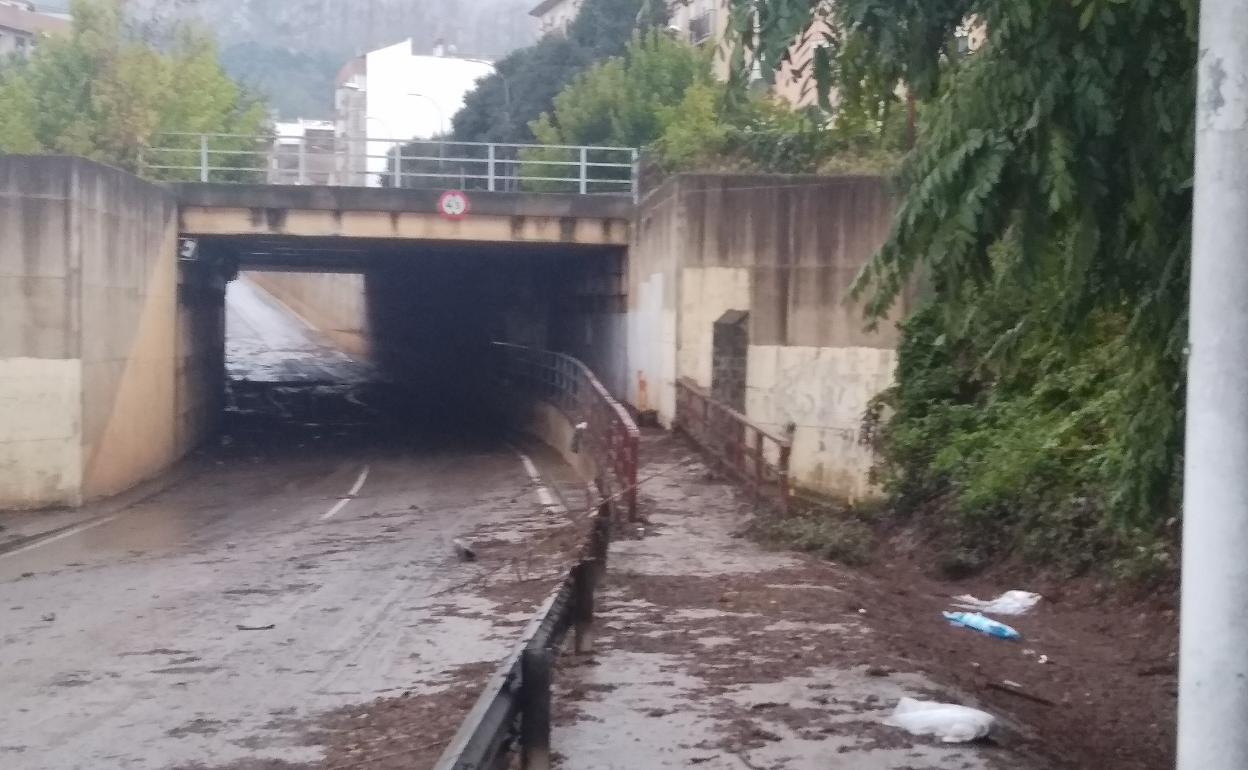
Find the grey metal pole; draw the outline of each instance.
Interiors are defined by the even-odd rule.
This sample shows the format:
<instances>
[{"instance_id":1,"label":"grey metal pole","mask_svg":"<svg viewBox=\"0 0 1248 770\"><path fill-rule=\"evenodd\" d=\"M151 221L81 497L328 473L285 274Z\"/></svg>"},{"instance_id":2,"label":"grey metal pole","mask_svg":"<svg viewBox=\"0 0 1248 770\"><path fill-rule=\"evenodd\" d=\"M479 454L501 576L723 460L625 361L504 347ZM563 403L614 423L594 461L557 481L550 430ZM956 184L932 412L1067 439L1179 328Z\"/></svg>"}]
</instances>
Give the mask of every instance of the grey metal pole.
<instances>
[{"instance_id":1,"label":"grey metal pole","mask_svg":"<svg viewBox=\"0 0 1248 770\"><path fill-rule=\"evenodd\" d=\"M1196 158L1185 469L1178 753L1178 770L1237 770L1248 767L1248 584L1248 14L1242 0L1203 0L1201 9Z\"/></svg>"},{"instance_id":2,"label":"grey metal pole","mask_svg":"<svg viewBox=\"0 0 1248 770\"><path fill-rule=\"evenodd\" d=\"M209 181L209 156L208 139L207 135L201 135L200 140L200 181L205 183Z\"/></svg>"},{"instance_id":3,"label":"grey metal pole","mask_svg":"<svg viewBox=\"0 0 1248 770\"><path fill-rule=\"evenodd\" d=\"M496 146L493 142L488 145L488 191L492 192L496 191Z\"/></svg>"},{"instance_id":4,"label":"grey metal pole","mask_svg":"<svg viewBox=\"0 0 1248 770\"><path fill-rule=\"evenodd\" d=\"M297 160L298 164L297 169L297 185L303 185L307 184L307 137L306 132L299 140L297 147Z\"/></svg>"}]
</instances>

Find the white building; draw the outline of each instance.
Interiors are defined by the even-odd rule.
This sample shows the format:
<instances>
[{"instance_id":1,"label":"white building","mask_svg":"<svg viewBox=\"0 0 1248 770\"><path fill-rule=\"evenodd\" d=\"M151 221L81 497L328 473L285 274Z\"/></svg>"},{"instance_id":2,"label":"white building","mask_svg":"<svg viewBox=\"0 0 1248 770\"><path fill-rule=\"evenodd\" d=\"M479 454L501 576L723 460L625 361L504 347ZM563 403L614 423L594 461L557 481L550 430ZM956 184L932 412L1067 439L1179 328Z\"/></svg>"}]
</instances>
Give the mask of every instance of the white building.
<instances>
[{"instance_id":1,"label":"white building","mask_svg":"<svg viewBox=\"0 0 1248 770\"><path fill-rule=\"evenodd\" d=\"M300 119L296 121L278 122L274 124L274 141L269 161L268 182L274 184L302 184L321 185L338 184L341 165L335 134L335 123L328 121Z\"/></svg>"},{"instance_id":2,"label":"white building","mask_svg":"<svg viewBox=\"0 0 1248 770\"><path fill-rule=\"evenodd\" d=\"M371 52L349 63L339 74L336 99L337 112L336 129L341 147L348 148L349 168L357 175L367 174L368 180L357 179L356 183L379 187L387 167L387 153L414 139L428 139L448 135L452 129L452 118L463 106L465 96L475 88L477 81L493 72L493 65L488 61L459 57L439 44L431 54L415 54L411 39L401 43Z\"/></svg>"}]
</instances>

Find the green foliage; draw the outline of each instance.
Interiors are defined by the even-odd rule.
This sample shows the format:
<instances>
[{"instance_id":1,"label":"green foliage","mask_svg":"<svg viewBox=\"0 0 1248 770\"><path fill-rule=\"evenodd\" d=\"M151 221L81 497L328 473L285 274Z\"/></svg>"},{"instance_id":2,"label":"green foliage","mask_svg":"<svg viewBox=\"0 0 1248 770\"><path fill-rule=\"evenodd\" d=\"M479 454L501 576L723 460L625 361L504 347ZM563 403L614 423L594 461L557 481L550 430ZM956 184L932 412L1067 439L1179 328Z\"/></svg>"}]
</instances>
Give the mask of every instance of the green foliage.
<instances>
[{"instance_id":1,"label":"green foliage","mask_svg":"<svg viewBox=\"0 0 1248 770\"><path fill-rule=\"evenodd\" d=\"M1055 4L1039 0L845 0L833 6L814 0L733 0L739 69L756 56L766 69L782 61L809 69L840 101L841 112L863 121L897 109L901 84L921 102L918 142L902 170L902 200L891 235L855 287L878 318L922 275L932 308L906 326L897 411L889 428L895 489L941 501L966 531L993 530L1006 542L1040 554L1075 551L1102 556L1151 537L1174 515L1180 463L1183 356L1191 205L1196 46L1194 0L1078 0ZM967 57L956 47L960 28L971 19L986 28L986 45ZM793 36L805 35L821 44L807 62L794 61Z\"/></svg>"},{"instance_id":2,"label":"green foliage","mask_svg":"<svg viewBox=\"0 0 1248 770\"><path fill-rule=\"evenodd\" d=\"M45 41L25 64L4 70L0 83L0 151L75 154L99 160L130 170L139 171L142 152L153 136L164 132L198 132L259 133L264 122L264 111L221 71L212 42L183 30L167 53L126 36L118 5L106 0L75 0L73 34Z\"/></svg>"},{"instance_id":3,"label":"green foliage","mask_svg":"<svg viewBox=\"0 0 1248 770\"><path fill-rule=\"evenodd\" d=\"M565 37L555 35L546 37L533 46L517 50L498 62L494 73L480 80L476 88L466 96L464 107L453 117L453 136L456 141L529 143L534 139L529 127L530 122L550 108L556 95L586 64L584 53Z\"/></svg>"},{"instance_id":4,"label":"green foliage","mask_svg":"<svg viewBox=\"0 0 1248 770\"><path fill-rule=\"evenodd\" d=\"M658 118L664 130L654 141L653 149L666 167L673 168L695 168L709 166L728 144L732 129L723 121L721 112L722 90L707 81L690 84L678 104L660 107Z\"/></svg>"},{"instance_id":5,"label":"green foliage","mask_svg":"<svg viewBox=\"0 0 1248 770\"><path fill-rule=\"evenodd\" d=\"M664 134L667 120L685 119L681 107L694 87L710 92L712 80L710 54L662 33L653 32L633 38L622 56L600 62L578 76L555 98L553 111L543 114L530 125L537 142L548 145L599 146L630 148L649 146ZM530 177L571 178L579 173L578 167L566 164L577 160L572 151L555 148L526 150L524 175ZM628 160L617 155L589 158L590 162L619 162ZM549 182L535 185L536 189L568 189L565 183ZM621 168L616 176L627 180L629 172Z\"/></svg>"},{"instance_id":6,"label":"green foliage","mask_svg":"<svg viewBox=\"0 0 1248 770\"><path fill-rule=\"evenodd\" d=\"M678 116L672 109L680 107L691 87L700 86L708 91L712 79L710 54L662 33L652 33L633 39L623 56L601 62L579 76L555 98L553 111L541 115L531 126L534 135L541 143L576 145L607 145L625 147L640 147L654 142L663 133L665 116L670 120Z\"/></svg>"},{"instance_id":7,"label":"green foliage","mask_svg":"<svg viewBox=\"0 0 1248 770\"><path fill-rule=\"evenodd\" d=\"M870 525L854 512L836 508L813 508L782 518L757 518L752 525L753 534L763 541L784 548L791 548L813 554L822 558L853 566L859 566L870 562L875 546L875 537Z\"/></svg>"},{"instance_id":8,"label":"green foliage","mask_svg":"<svg viewBox=\"0 0 1248 770\"><path fill-rule=\"evenodd\" d=\"M905 322L896 387L881 400L891 413L876 441L884 456L883 480L902 510L937 516L932 523L949 534L956 549L980 561L1007 553L1076 570L1134 562L1141 545L1150 554L1166 553L1164 520L1173 515L1177 501L1176 485L1156 491L1157 508L1137 506L1135 497L1124 493L1123 480L1150 475L1173 480L1174 467L1141 468L1141 445L1162 465L1176 462L1178 434L1171 418L1165 373L1147 368L1148 360L1128 333L1125 315L1097 312L1083 335L1068 336L1060 319L1062 281L1056 276L1040 276L1024 281L1008 281L981 296L973 318L948 313L941 304L929 304Z\"/></svg>"},{"instance_id":9,"label":"green foliage","mask_svg":"<svg viewBox=\"0 0 1248 770\"><path fill-rule=\"evenodd\" d=\"M713 76L713 50L696 47L660 32L634 38L622 56L604 60L580 75L554 99L554 109L530 124L535 139L547 144L643 147L665 170L751 170L790 173L814 172L831 163L874 152L882 169L896 162L895 146L900 133L894 125L875 124L868 129L858 122L830 127L820 109L795 110L787 104L759 93L734 95L732 85L720 82ZM529 158L553 159L560 154L556 149L529 152Z\"/></svg>"},{"instance_id":10,"label":"green foliage","mask_svg":"<svg viewBox=\"0 0 1248 770\"><path fill-rule=\"evenodd\" d=\"M664 23L665 15L651 11L647 0L586 0L565 35L549 34L532 46L515 51L497 63L495 73L482 79L465 100L465 106L453 119L453 136L456 141L526 143L535 140L530 125L543 114L553 110L556 96L581 73L598 62L623 55L636 30L644 31Z\"/></svg>"}]
</instances>

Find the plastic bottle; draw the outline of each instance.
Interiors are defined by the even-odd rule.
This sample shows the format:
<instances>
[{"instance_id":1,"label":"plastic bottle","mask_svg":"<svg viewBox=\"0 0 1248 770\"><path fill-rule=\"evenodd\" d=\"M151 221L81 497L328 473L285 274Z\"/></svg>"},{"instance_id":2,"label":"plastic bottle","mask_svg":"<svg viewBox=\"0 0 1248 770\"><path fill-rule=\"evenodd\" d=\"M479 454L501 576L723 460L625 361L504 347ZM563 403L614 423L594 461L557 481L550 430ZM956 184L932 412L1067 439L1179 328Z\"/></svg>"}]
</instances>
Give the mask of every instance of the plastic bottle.
<instances>
[{"instance_id":1,"label":"plastic bottle","mask_svg":"<svg viewBox=\"0 0 1248 770\"><path fill-rule=\"evenodd\" d=\"M1020 634L1012 627L986 617L980 613L960 612L946 612L942 614L951 624L966 627L987 635L1006 640L1020 640Z\"/></svg>"}]
</instances>

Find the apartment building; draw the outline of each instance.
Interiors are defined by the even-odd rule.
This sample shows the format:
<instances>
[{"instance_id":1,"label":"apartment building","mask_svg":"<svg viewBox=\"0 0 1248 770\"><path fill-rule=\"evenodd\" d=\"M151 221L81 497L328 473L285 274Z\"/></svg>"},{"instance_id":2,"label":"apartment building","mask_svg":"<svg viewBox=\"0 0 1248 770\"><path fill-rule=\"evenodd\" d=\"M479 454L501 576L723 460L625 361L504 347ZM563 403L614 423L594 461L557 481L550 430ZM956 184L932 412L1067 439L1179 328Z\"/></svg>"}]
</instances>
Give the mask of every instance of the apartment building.
<instances>
[{"instance_id":1,"label":"apartment building","mask_svg":"<svg viewBox=\"0 0 1248 770\"><path fill-rule=\"evenodd\" d=\"M28 56L37 46L41 40L51 35L68 34L71 28L71 23L68 17L37 12L34 3L23 0L0 0L0 57L15 55Z\"/></svg>"},{"instance_id":2,"label":"apartment building","mask_svg":"<svg viewBox=\"0 0 1248 770\"><path fill-rule=\"evenodd\" d=\"M529 13L538 20L540 34L544 36L550 34L563 34L579 12L584 0L544 0Z\"/></svg>"}]
</instances>

